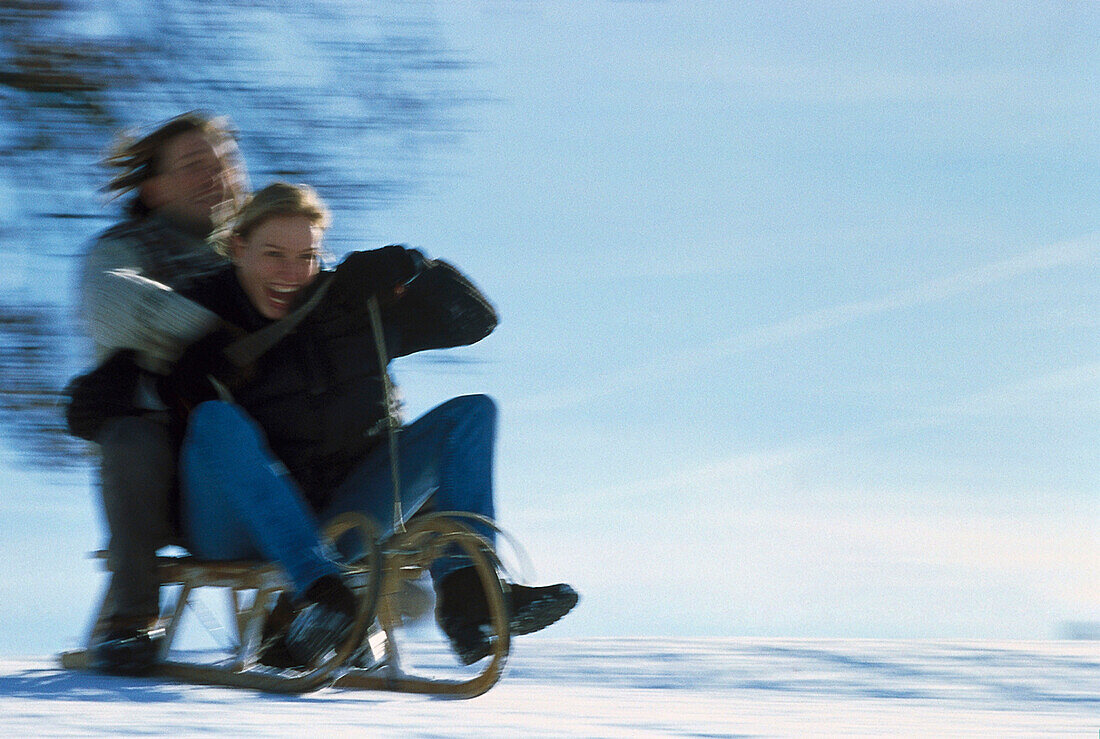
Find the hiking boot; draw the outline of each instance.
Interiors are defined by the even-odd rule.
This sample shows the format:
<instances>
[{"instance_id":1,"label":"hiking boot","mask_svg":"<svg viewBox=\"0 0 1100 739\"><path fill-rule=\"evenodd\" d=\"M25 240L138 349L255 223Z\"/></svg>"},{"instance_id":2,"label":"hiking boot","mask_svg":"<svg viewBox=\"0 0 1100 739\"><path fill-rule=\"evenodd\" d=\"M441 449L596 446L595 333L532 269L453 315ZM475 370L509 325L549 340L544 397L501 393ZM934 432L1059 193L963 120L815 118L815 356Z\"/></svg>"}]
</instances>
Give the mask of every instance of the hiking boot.
<instances>
[{"instance_id":1,"label":"hiking boot","mask_svg":"<svg viewBox=\"0 0 1100 739\"><path fill-rule=\"evenodd\" d=\"M109 674L135 676L148 674L160 660L160 653L165 635L164 629L159 627L157 617L111 617L93 634L89 648L90 663L93 669Z\"/></svg>"},{"instance_id":2,"label":"hiking boot","mask_svg":"<svg viewBox=\"0 0 1100 739\"><path fill-rule=\"evenodd\" d=\"M495 632L488 622L476 623L454 619L445 618L436 618L439 625L449 640L453 652L463 665L472 665L490 655L492 651Z\"/></svg>"},{"instance_id":3,"label":"hiking boot","mask_svg":"<svg viewBox=\"0 0 1100 739\"><path fill-rule=\"evenodd\" d=\"M513 635L524 635L539 631L554 623L572 610L579 600L579 595L571 586L562 583L552 585L535 587L511 584L507 600L509 608L509 627Z\"/></svg>"},{"instance_id":4,"label":"hiking boot","mask_svg":"<svg viewBox=\"0 0 1100 739\"><path fill-rule=\"evenodd\" d=\"M455 654L463 664L470 665L489 655L492 650L491 640L495 633L490 624L488 605L478 572L473 566L449 572L437 585L436 606L436 622L448 638Z\"/></svg>"},{"instance_id":5,"label":"hiking boot","mask_svg":"<svg viewBox=\"0 0 1100 739\"><path fill-rule=\"evenodd\" d=\"M470 665L489 655L492 650L492 639L495 633L490 620L488 605L480 578L474 567L455 570L440 581L437 591L436 619L441 629L448 638L455 653L463 664ZM538 631L557 621L575 606L580 598L573 588L565 584L534 587L512 584L504 591L510 635L523 635Z\"/></svg>"},{"instance_id":6,"label":"hiking boot","mask_svg":"<svg viewBox=\"0 0 1100 739\"><path fill-rule=\"evenodd\" d=\"M303 669L306 665L294 659L287 650L286 637L289 628L299 611L291 595L284 590L279 596L271 612L265 620L261 635L260 645L257 652L257 661L263 665L280 669Z\"/></svg>"},{"instance_id":7,"label":"hiking boot","mask_svg":"<svg viewBox=\"0 0 1100 739\"><path fill-rule=\"evenodd\" d=\"M259 664L280 669L302 669L307 666L288 652L286 642L286 634L299 609L288 592L284 591L279 596L274 607L264 622L257 657ZM430 584L413 581L403 581L398 599L402 623L413 623L429 612L434 598ZM349 667L368 669L376 666L376 661L366 634L358 648L345 663ZM358 585L352 588L360 598Z\"/></svg>"},{"instance_id":8,"label":"hiking boot","mask_svg":"<svg viewBox=\"0 0 1100 739\"><path fill-rule=\"evenodd\" d=\"M308 604L295 617L287 630L285 637L286 655L298 665L310 665L334 649L338 649L348 637L354 624L357 610L356 598L350 588L336 575L327 575L320 578L306 590L304 597Z\"/></svg>"}]
</instances>

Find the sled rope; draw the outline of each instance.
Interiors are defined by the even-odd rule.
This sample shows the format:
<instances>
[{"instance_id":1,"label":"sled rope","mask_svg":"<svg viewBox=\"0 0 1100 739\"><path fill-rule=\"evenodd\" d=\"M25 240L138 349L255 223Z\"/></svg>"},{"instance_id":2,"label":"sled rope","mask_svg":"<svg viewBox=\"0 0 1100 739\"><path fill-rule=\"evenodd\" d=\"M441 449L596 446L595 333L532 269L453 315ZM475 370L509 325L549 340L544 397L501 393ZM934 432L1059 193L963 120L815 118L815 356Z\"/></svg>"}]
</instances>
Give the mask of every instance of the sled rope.
<instances>
[{"instance_id":1,"label":"sled rope","mask_svg":"<svg viewBox=\"0 0 1100 739\"><path fill-rule=\"evenodd\" d=\"M372 296L368 302L370 320L383 381L384 399L387 410L387 430L393 494L393 532L406 533L401 505L397 437L400 427L392 411L394 395L394 388L387 369L388 361L380 309L377 296ZM529 582L534 569L529 556L517 539L498 525L494 520L476 513L457 511L444 511L425 514L424 518L444 517L477 522L490 529L506 541L516 558L521 576L518 580L499 558L491 544L481 535L471 532L493 553L491 559L501 572L512 577L512 581Z\"/></svg>"},{"instance_id":2,"label":"sled rope","mask_svg":"<svg viewBox=\"0 0 1100 739\"><path fill-rule=\"evenodd\" d=\"M405 533L401 503L397 437L400 428L393 411L394 391L392 381L388 372L388 357L385 345L385 339L377 295L372 295L368 302L369 314L377 352L383 385L387 424L387 432L393 493L393 532L398 533Z\"/></svg>"}]
</instances>

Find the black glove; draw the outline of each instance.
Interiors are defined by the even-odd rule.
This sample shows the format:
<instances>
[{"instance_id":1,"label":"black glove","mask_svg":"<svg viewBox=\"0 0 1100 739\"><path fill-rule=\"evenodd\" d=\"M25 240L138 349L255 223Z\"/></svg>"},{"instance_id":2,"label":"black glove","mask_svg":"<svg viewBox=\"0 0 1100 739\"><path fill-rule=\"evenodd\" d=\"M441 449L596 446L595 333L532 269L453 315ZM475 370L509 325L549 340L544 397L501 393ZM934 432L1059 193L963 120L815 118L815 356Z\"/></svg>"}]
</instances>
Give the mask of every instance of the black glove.
<instances>
[{"instance_id":1,"label":"black glove","mask_svg":"<svg viewBox=\"0 0 1100 739\"><path fill-rule=\"evenodd\" d=\"M372 295L377 294L381 303L385 304L394 300L401 286L416 276L426 262L422 254L416 250L394 245L370 251L351 252L335 270L328 291L334 300L347 305L363 306Z\"/></svg>"},{"instance_id":2,"label":"black glove","mask_svg":"<svg viewBox=\"0 0 1100 739\"><path fill-rule=\"evenodd\" d=\"M225 354L225 349L246 334L242 331L228 324L223 324L190 346L182 353L169 374L160 378L157 385L162 401L178 414L185 417L193 407L204 401L218 398L218 393L211 377L232 392L242 386L250 377L252 367L236 367Z\"/></svg>"},{"instance_id":3,"label":"black glove","mask_svg":"<svg viewBox=\"0 0 1100 739\"><path fill-rule=\"evenodd\" d=\"M492 305L478 289L458 270L446 262L439 260L430 261L421 274L404 288L400 300L385 312L384 319L398 338L393 358L428 349L438 349L473 344L489 335L497 326L498 316Z\"/></svg>"},{"instance_id":4,"label":"black glove","mask_svg":"<svg viewBox=\"0 0 1100 739\"><path fill-rule=\"evenodd\" d=\"M94 370L73 379L65 391L69 399L66 411L66 421L69 432L75 436L91 441L95 441L102 426L110 418L136 415L141 412L135 407L134 398L140 371L135 361L136 353L132 350L122 350L115 353Z\"/></svg>"}]
</instances>

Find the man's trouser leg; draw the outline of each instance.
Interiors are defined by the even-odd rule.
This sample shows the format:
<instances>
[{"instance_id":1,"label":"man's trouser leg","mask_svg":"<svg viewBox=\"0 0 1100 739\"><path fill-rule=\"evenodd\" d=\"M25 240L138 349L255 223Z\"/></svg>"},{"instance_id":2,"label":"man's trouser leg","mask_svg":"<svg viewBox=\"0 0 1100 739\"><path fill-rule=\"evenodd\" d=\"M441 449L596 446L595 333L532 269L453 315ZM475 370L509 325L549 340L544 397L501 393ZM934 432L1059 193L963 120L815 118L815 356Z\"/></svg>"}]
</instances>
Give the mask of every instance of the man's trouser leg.
<instances>
[{"instance_id":1,"label":"man's trouser leg","mask_svg":"<svg viewBox=\"0 0 1100 739\"><path fill-rule=\"evenodd\" d=\"M106 616L123 618L153 616L159 612L159 582L156 572L156 550L169 541L169 498L175 479L175 452L166 424L144 417L124 417L108 420L98 436L101 454L101 494L109 531L108 566L112 574L107 599Z\"/></svg>"}]
</instances>

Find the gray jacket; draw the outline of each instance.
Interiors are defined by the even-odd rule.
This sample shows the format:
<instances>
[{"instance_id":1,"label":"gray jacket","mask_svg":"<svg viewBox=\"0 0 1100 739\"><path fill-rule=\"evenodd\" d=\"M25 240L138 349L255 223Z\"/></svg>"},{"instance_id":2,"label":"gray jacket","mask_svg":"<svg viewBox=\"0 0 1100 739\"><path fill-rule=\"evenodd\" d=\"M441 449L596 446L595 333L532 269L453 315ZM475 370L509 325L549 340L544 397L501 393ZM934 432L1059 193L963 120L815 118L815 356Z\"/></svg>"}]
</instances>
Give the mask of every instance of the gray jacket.
<instances>
[{"instance_id":1,"label":"gray jacket","mask_svg":"<svg viewBox=\"0 0 1100 739\"><path fill-rule=\"evenodd\" d=\"M94 345L95 361L97 365L119 349L135 349L142 367L153 372L164 372L184 348L209 332L218 322L218 315L177 293L199 278L224 267L226 259L215 251L208 242L181 231L155 214L128 218L99 235L86 253L80 270L78 286L80 313ZM159 407L147 392L139 389L139 401L143 407Z\"/></svg>"}]
</instances>

